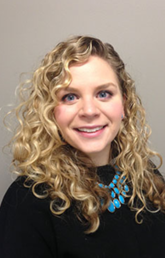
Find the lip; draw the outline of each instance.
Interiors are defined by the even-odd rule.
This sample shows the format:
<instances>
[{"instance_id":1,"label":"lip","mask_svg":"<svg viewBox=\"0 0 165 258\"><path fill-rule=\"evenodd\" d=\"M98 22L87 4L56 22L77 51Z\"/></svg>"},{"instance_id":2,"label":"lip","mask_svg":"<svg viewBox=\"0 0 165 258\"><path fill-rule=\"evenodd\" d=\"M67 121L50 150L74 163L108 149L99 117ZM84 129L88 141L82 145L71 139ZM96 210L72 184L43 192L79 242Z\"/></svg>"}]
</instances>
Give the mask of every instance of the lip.
<instances>
[{"instance_id":1,"label":"lip","mask_svg":"<svg viewBox=\"0 0 165 258\"><path fill-rule=\"evenodd\" d=\"M107 126L108 125L96 125L94 126L84 126L77 128L75 128L75 130L78 134L79 135L86 138L92 138L100 136L104 131ZM91 129L98 128L100 127L102 128L96 131L92 132L79 131L78 129Z\"/></svg>"},{"instance_id":2,"label":"lip","mask_svg":"<svg viewBox=\"0 0 165 258\"><path fill-rule=\"evenodd\" d=\"M107 125L94 125L88 126L90 125L86 125L82 126L74 129L76 130L81 129L85 129L83 128L88 129L93 129L99 127L104 127Z\"/></svg>"}]
</instances>

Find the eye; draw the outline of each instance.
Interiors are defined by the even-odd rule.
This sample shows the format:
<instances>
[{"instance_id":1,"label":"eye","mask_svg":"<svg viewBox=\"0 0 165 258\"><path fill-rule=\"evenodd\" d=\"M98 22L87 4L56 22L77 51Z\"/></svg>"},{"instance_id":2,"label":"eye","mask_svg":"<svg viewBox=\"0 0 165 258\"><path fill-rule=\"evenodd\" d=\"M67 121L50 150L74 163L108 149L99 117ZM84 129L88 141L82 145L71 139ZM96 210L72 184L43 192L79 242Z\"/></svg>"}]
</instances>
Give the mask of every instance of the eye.
<instances>
[{"instance_id":1,"label":"eye","mask_svg":"<svg viewBox=\"0 0 165 258\"><path fill-rule=\"evenodd\" d=\"M77 96L75 94L69 93L71 94L67 94L62 97L62 101L65 102L72 102L77 99Z\"/></svg>"},{"instance_id":2,"label":"eye","mask_svg":"<svg viewBox=\"0 0 165 258\"><path fill-rule=\"evenodd\" d=\"M106 99L110 98L113 94L109 91L100 91L97 95L97 97L102 99Z\"/></svg>"}]
</instances>

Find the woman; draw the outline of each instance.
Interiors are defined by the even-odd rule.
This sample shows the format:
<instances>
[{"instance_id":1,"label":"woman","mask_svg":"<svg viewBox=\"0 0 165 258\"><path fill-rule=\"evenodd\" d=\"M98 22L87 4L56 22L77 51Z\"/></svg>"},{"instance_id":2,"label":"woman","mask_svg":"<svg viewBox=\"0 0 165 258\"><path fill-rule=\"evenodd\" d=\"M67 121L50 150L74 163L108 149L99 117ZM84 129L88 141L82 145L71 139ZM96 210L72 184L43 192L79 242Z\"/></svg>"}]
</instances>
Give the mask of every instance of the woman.
<instances>
[{"instance_id":1,"label":"woman","mask_svg":"<svg viewBox=\"0 0 165 258\"><path fill-rule=\"evenodd\" d=\"M100 257L125 257L129 258L158 257L163 254L165 231L165 185L163 179L151 161L154 156L162 158L148 147L147 142L150 134L150 130L145 121L145 113L140 100L135 91L134 83L126 71L124 63L111 45L105 44L95 38L81 36L70 39L57 45L43 60L40 67L34 72L32 79L20 88L21 103L15 110L19 125L12 141L14 172L19 176L7 192L2 203L0 215L0 240L2 257L36 257Z\"/></svg>"}]
</instances>

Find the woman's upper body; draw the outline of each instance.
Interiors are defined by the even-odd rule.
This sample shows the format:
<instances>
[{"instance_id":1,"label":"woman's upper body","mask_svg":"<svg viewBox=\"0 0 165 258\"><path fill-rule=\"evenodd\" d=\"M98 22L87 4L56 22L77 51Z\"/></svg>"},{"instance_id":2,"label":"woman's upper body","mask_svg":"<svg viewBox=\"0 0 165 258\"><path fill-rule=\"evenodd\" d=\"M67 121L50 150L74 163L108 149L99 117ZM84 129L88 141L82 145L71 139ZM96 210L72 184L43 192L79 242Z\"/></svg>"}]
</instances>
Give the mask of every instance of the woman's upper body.
<instances>
[{"instance_id":1,"label":"woman's upper body","mask_svg":"<svg viewBox=\"0 0 165 258\"><path fill-rule=\"evenodd\" d=\"M165 184L160 175L155 172L155 168L149 159L161 156L149 148L148 143L150 131L145 119L145 112L140 99L136 93L134 82L126 71L124 63L111 45L102 43L98 38L79 36L60 43L49 53L45 57L40 66L34 73L31 80L25 82L19 89L21 102L14 111L19 123L11 142L13 154L13 171L26 182L19 180L12 185L4 199L1 209L1 235L4 252L19 255L25 252L26 257L63 257L67 256L74 257L116 257L153 257L153 254L162 254L164 232ZM104 179L100 177L97 167L108 165L113 165L103 169ZM112 179L113 174L116 169L118 170L117 181L106 187ZM144 216L143 223L139 224L140 217ZM10 256L4 253L4 258ZM111 215L110 211L114 211Z\"/></svg>"},{"instance_id":2,"label":"woman's upper body","mask_svg":"<svg viewBox=\"0 0 165 258\"><path fill-rule=\"evenodd\" d=\"M107 210L101 215L99 228L96 232L89 234L85 234L86 226L81 223L76 216L72 206L62 216L54 216L51 212L49 206L49 198L42 200L34 196L30 188L24 188L23 183L25 178L18 178L11 186L4 198L1 209L0 216L0 252L3 258L43 258L69 257L82 258L87 257L94 258L121 257L148 258L163 257L164 253L165 225L165 214L161 213L151 213L146 211L143 215L143 224L137 224L135 220L135 213L129 209L126 203L122 204L120 208L111 213ZM104 166L98 168L98 174L101 180L104 184L108 184L114 177L115 171L110 165ZM124 200L127 202L127 198Z\"/></svg>"}]
</instances>

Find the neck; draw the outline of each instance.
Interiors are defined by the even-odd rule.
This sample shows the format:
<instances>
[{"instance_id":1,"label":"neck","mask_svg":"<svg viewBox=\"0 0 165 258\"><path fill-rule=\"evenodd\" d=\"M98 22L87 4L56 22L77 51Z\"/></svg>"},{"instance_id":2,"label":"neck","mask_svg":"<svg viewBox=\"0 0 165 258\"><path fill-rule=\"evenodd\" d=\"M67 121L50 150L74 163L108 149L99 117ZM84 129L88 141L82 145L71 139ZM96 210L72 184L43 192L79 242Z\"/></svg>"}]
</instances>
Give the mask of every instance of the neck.
<instances>
[{"instance_id":1,"label":"neck","mask_svg":"<svg viewBox=\"0 0 165 258\"><path fill-rule=\"evenodd\" d=\"M88 155L92 161L93 163L96 167L101 166L102 166L106 165L110 163L109 160L110 162L109 155L107 157L105 156L98 155L98 153L95 154L95 153Z\"/></svg>"}]
</instances>

